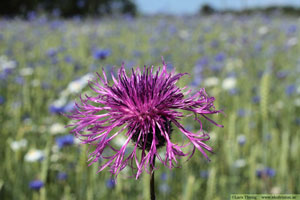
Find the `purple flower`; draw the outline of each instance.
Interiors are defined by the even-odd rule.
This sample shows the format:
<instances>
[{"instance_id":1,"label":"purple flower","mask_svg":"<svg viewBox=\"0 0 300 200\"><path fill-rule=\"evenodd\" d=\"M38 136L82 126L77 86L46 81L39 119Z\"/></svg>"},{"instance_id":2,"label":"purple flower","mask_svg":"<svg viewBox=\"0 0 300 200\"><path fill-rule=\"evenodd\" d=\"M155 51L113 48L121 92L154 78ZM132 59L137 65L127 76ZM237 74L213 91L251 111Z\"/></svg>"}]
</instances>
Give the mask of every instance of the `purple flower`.
<instances>
[{"instance_id":1,"label":"purple flower","mask_svg":"<svg viewBox=\"0 0 300 200\"><path fill-rule=\"evenodd\" d=\"M29 188L33 190L40 190L40 187L41 189L44 185L43 181L39 180L34 180L29 183Z\"/></svg>"},{"instance_id":2,"label":"purple flower","mask_svg":"<svg viewBox=\"0 0 300 200\"><path fill-rule=\"evenodd\" d=\"M174 84L187 73L174 74L175 72L168 73L165 62L162 67L156 71L151 67L144 67L142 73L139 68L133 69L130 75L126 75L124 65L119 69L117 78L112 74L113 85L109 84L105 72L103 72L103 76L97 73L98 79L89 82L91 89L97 94L94 96L85 95L85 98L80 98L81 103L76 105L76 110L67 115L75 123L68 125L74 128L71 132L81 139L83 144L89 144L92 150L89 155L90 165L100 159L107 162L98 168L100 173L104 168L109 167L112 174L116 175L128 165L136 170L136 179L140 176L143 170L149 173L149 167L154 167L155 158L169 168L175 167L178 163L178 158L185 157L191 158L197 148L209 161L206 151L212 152L212 148L203 142L210 140L210 136L202 131L202 121L205 119L219 127L224 127L218 124L208 117L209 115L223 112L215 109L214 104L215 98L208 96L203 88L198 91L194 94L191 94L191 90L185 91ZM188 117L178 110L188 111L192 112L193 119L200 124L200 129L197 133L193 133L185 128L180 122L181 118ZM172 125L176 126L182 134L186 136L188 143L180 145L176 143L171 142L172 129ZM113 147L110 142L121 134L127 137L120 149ZM132 152L126 155L125 152L131 140L133 145ZM164 147L166 153L163 157L158 153L158 149ZM189 144L193 149L185 154L184 150ZM141 153L137 152L139 148Z\"/></svg>"},{"instance_id":3,"label":"purple flower","mask_svg":"<svg viewBox=\"0 0 300 200\"><path fill-rule=\"evenodd\" d=\"M74 143L74 136L69 134L70 135L61 136L56 138L56 142L59 148L63 148L65 146L69 145L73 145Z\"/></svg>"},{"instance_id":4,"label":"purple flower","mask_svg":"<svg viewBox=\"0 0 300 200\"><path fill-rule=\"evenodd\" d=\"M111 50L107 49L94 49L93 51L93 55L94 59L104 60L105 59L111 54Z\"/></svg>"}]
</instances>

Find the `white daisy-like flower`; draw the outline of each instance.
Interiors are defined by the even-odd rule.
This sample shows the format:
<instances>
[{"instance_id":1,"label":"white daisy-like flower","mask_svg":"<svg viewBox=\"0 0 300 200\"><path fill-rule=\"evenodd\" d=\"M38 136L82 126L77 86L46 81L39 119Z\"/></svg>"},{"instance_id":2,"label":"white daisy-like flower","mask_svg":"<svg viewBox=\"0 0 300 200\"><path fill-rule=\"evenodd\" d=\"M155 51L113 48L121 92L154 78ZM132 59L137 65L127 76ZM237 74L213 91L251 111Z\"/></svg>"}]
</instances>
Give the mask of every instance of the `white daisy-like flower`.
<instances>
[{"instance_id":1,"label":"white daisy-like flower","mask_svg":"<svg viewBox=\"0 0 300 200\"><path fill-rule=\"evenodd\" d=\"M17 151L23 148L26 148L27 147L27 143L28 143L26 139L22 139L18 141L15 141L11 142L10 146L13 151Z\"/></svg>"},{"instance_id":2,"label":"white daisy-like flower","mask_svg":"<svg viewBox=\"0 0 300 200\"><path fill-rule=\"evenodd\" d=\"M26 162L35 162L43 160L43 159L45 156L45 155L44 151L35 149L30 149L32 150L28 151L24 158Z\"/></svg>"},{"instance_id":3,"label":"white daisy-like flower","mask_svg":"<svg viewBox=\"0 0 300 200\"><path fill-rule=\"evenodd\" d=\"M28 67L20 69L20 75L23 76L28 76L32 75L34 70L32 68Z\"/></svg>"},{"instance_id":4,"label":"white daisy-like flower","mask_svg":"<svg viewBox=\"0 0 300 200\"><path fill-rule=\"evenodd\" d=\"M50 128L50 132L52 135L61 134L59 133L64 133L65 131L64 125L59 123L57 123L53 124Z\"/></svg>"},{"instance_id":5,"label":"white daisy-like flower","mask_svg":"<svg viewBox=\"0 0 300 200\"><path fill-rule=\"evenodd\" d=\"M83 88L87 86L88 82L89 79L93 77L93 75L89 73L85 75L79 79L73 81L69 83L68 87L67 85L67 90L71 93L77 93L81 92Z\"/></svg>"},{"instance_id":6,"label":"white daisy-like flower","mask_svg":"<svg viewBox=\"0 0 300 200\"><path fill-rule=\"evenodd\" d=\"M229 77L225 79L224 79L222 83L222 88L225 90L230 90L236 87L237 81L235 77Z\"/></svg>"},{"instance_id":7,"label":"white daisy-like flower","mask_svg":"<svg viewBox=\"0 0 300 200\"><path fill-rule=\"evenodd\" d=\"M204 85L208 87L212 87L218 85L219 83L219 79L216 77L208 77L210 78L206 78L204 81Z\"/></svg>"}]
</instances>

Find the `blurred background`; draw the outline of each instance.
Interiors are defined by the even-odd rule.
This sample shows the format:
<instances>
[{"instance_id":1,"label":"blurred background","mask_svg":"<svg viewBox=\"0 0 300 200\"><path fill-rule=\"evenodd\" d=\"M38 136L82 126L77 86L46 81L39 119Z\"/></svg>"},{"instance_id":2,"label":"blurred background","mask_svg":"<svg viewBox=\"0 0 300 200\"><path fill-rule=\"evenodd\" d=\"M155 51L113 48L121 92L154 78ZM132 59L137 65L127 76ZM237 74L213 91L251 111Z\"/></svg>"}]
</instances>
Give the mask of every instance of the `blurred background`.
<instances>
[{"instance_id":1,"label":"blurred background","mask_svg":"<svg viewBox=\"0 0 300 200\"><path fill-rule=\"evenodd\" d=\"M88 147L79 143L64 126L71 122L59 113L73 111L75 101L79 101L79 94L86 93L93 94L87 85L87 81L102 68L107 72L115 73L124 60L127 71L133 67L148 65L161 66L161 55L166 60L169 71L175 68L177 72L189 72L191 76L186 76L177 84L181 87L188 85L195 90L205 87L208 94L216 97L216 108L224 110L225 115L213 116L214 120L226 127L222 129L205 123L205 131L210 132L211 140L207 143L214 148L214 154L210 154L211 162L207 161L198 151L189 162L181 161L181 168L170 170L159 164L160 169L156 171L156 185L157 199L193 199L220 200L229 199L231 194L293 194L300 193L300 77L300 2L296 0L190 0L186 1L160 0L149 1L143 0L68 0L62 1L52 0L13 0L0 2L0 190L0 199L42 199L149 199L149 175L145 173L138 181L130 177L131 171L126 168L119 176L116 185L107 169L96 175L100 162L88 167L87 158ZM188 118L182 121L189 130L197 131L200 127ZM182 134L175 128L172 140L183 140ZM117 146L124 142L124 136L112 142Z\"/></svg>"}]
</instances>

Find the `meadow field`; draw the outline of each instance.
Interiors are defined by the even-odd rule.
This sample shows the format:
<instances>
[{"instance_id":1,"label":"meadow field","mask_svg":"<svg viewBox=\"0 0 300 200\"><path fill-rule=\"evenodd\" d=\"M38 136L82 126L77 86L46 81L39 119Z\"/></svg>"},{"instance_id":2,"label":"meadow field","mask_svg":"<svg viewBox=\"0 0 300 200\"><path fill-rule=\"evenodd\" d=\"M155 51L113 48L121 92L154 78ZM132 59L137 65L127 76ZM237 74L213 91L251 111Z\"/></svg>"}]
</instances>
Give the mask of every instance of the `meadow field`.
<instances>
[{"instance_id":1,"label":"meadow field","mask_svg":"<svg viewBox=\"0 0 300 200\"><path fill-rule=\"evenodd\" d=\"M208 144L214 148L214 154L208 154L212 162L208 162L199 151L188 161L181 159L181 167L170 170L161 164L156 172L156 187L157 199L182 199L227 200L231 194L296 194L300 192L300 18L284 16L278 13L271 16L258 15L244 16L223 15L201 16L153 16L133 18L127 16L114 18L91 19L85 18L61 19L53 17L33 16L27 20L19 19L0 19L0 200L7 200L45 200L60 199L64 200L121 199L149 199L149 174L144 172L140 179L130 178L132 170L126 169L119 174L116 185L108 170L96 173L101 162L88 166L87 158L88 146L80 144L79 140L69 133L70 129L64 127L71 122L61 114L72 111L81 93L92 93L87 84L89 79L103 68L107 72L115 73L124 61L127 70L146 65L162 66L162 55L166 61L168 70L174 69L178 72L188 72L177 85L181 87L188 86L196 90L205 87L207 94L216 98L215 108L224 110L224 114L213 116L213 120L224 125L222 129L205 122L204 129L212 136ZM184 123L189 130L196 131L200 126L191 118L185 118ZM175 127L172 139L180 141L184 138ZM113 141L117 145L125 141L123 137Z\"/></svg>"}]
</instances>

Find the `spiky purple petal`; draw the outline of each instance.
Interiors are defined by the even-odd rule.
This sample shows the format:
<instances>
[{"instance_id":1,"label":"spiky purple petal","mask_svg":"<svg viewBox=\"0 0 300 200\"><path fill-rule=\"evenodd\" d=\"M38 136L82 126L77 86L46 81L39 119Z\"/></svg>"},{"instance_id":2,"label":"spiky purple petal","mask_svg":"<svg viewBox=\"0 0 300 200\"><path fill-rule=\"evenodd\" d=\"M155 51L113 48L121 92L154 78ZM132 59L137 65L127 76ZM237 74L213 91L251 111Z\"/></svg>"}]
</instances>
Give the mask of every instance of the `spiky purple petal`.
<instances>
[{"instance_id":1,"label":"spiky purple petal","mask_svg":"<svg viewBox=\"0 0 300 200\"><path fill-rule=\"evenodd\" d=\"M137 170L135 176L137 179L144 170L148 172L155 156L167 167L172 168L178 164L178 158L188 156L189 159L197 149L208 159L206 151L212 152L212 148L204 143L209 140L209 134L202 134L202 124L201 120L205 119L211 122L217 126L222 127L208 117L207 115L223 112L219 110L215 110L214 105L215 98L207 95L203 88L193 95L190 95L191 91L183 92L184 88L182 89L176 86L176 82L184 75L183 73L175 74L175 72L168 73L166 69L166 64L163 62L163 67L155 72L153 67L144 67L143 72L138 68L132 71L130 76L126 75L124 63L118 72L118 77L112 76L113 86L109 85L104 69L102 75L98 74L95 80L89 81L90 87L97 95L93 97L85 94L85 98L80 97L81 104L76 103L76 110L67 116L74 121L71 132L81 139L82 143L91 145L89 159L90 164L97 162L100 158L107 161L99 168L101 172L104 168L109 167L112 174L116 175L127 166L129 166ZM179 120L185 116L179 110L189 111L193 113L196 121L200 123L200 129L198 133L193 133L185 129ZM174 124L186 137L190 141L185 145L180 145L172 143L171 138L171 130L165 126L170 123ZM123 134L127 137L120 149L116 149L111 143L119 134ZM164 160L158 153L159 144L165 144L166 151ZM129 145L131 140L134 141L134 147L132 152L126 155L126 150ZM184 148L189 145L193 145L193 149L188 153L184 153ZM111 155L107 155L110 151Z\"/></svg>"}]
</instances>

